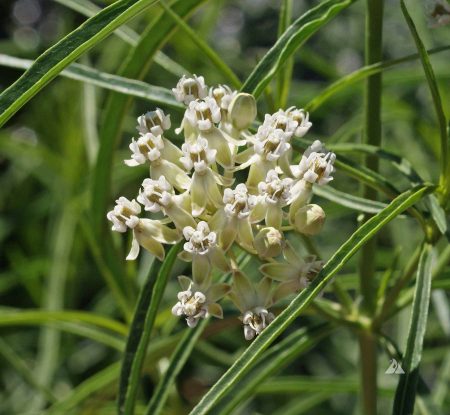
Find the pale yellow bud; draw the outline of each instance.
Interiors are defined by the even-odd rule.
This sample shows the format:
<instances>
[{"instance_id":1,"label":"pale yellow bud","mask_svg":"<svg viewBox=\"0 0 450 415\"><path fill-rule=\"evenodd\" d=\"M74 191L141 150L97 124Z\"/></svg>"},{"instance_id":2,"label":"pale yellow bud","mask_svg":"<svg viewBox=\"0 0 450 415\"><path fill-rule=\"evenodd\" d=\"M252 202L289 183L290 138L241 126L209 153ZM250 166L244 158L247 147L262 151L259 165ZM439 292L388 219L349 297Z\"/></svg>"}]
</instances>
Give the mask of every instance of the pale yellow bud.
<instances>
[{"instance_id":1,"label":"pale yellow bud","mask_svg":"<svg viewBox=\"0 0 450 415\"><path fill-rule=\"evenodd\" d=\"M308 204L298 209L296 213L295 212L294 225L295 229L301 233L309 235L314 235L320 232L324 223L325 219L325 213L321 207L315 204Z\"/></svg>"},{"instance_id":2,"label":"pale yellow bud","mask_svg":"<svg viewBox=\"0 0 450 415\"><path fill-rule=\"evenodd\" d=\"M257 114L256 103L255 99L252 95L245 93L238 93L234 98L231 103L229 107L229 118L236 129L241 130L247 129L252 123L255 119Z\"/></svg>"},{"instance_id":3,"label":"pale yellow bud","mask_svg":"<svg viewBox=\"0 0 450 415\"><path fill-rule=\"evenodd\" d=\"M256 236L254 240L254 246L258 254L262 258L271 258L277 256L281 253L284 243L284 239L282 233L278 230L272 227L266 227L261 230Z\"/></svg>"}]
</instances>

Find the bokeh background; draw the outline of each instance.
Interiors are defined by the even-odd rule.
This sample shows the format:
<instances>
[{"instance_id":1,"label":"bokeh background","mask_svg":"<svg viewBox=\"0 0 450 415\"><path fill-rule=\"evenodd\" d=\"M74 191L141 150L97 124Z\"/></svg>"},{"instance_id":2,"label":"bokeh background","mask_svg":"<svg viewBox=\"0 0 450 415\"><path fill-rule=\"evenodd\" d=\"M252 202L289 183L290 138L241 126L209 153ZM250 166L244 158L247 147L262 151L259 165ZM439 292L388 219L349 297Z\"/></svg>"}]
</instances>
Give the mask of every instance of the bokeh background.
<instances>
[{"instance_id":1,"label":"bokeh background","mask_svg":"<svg viewBox=\"0 0 450 415\"><path fill-rule=\"evenodd\" d=\"M130 240L111 235L106 219L100 232L92 231L90 217L97 210L92 198L92 183L95 172L100 137L110 120L105 119L105 108L112 91L58 77L18 112L0 132L0 414L44 414L48 399L44 390L31 385L17 365L24 364L58 399L68 395L76 386L120 359L121 354L100 342L75 334L71 328L38 314L11 323L1 316L16 310L82 310L121 320L117 305L105 282L109 240L119 253L114 277L133 304L153 258L145 254L135 263L124 263ZM416 61L394 67L383 75L383 147L409 159L416 170L428 181L437 178L437 124L420 63ZM189 19L189 24L244 80L277 37L279 0L216 0L205 3ZM364 2L358 1L317 33L296 53L288 104L302 107L334 80L363 66L364 30ZM4 66L4 55L32 60L84 21L86 17L57 0L2 0L0 4L0 91L18 79L23 70ZM349 414L356 409L359 367L357 342L350 333L342 328L285 369L282 375L313 376L347 380L346 386L328 395L314 388L296 393L295 398L311 398L304 413L325 414ZM206 337L187 364L170 399L170 413L183 414L246 346L236 315L209 326ZM358 83L339 93L311 114L313 125L310 136L328 143L360 142L362 129L363 83ZM449 320L436 305L448 295L449 267L438 278L444 282L433 298L425 344L423 376L433 386L444 367L449 368ZM135 133L135 118L155 105L142 99L133 99L125 117L112 169L110 207L118 195L134 197L147 169L127 169L121 161L128 156L128 144ZM413 221L405 217L395 221L380 234L377 266L380 276L390 265L396 252L400 273L421 240L420 232ZM209 86L224 82L223 78L187 36L177 30L162 50L175 62L206 79ZM323 200L328 219L323 232L314 241L326 260L355 229L360 213ZM415 47L396 0L385 1L384 56L386 60L415 53ZM111 36L80 58L79 63L116 75L131 46L117 36ZM413 0L408 3L421 36L428 48L450 45L450 26L434 27L430 3ZM115 379L68 412L75 414L113 414L116 389ZM265 390L235 414L273 414L294 397L289 393L271 393ZM154 338L183 329L169 313L178 286L174 277L168 285ZM450 114L450 52L446 51L432 56L446 112ZM147 363L143 395L149 396L174 344L162 351L156 361ZM168 88L175 86L178 77L153 62L143 81ZM410 314L408 307L390 323L389 334L403 346ZM380 410L389 410L397 378L380 374ZM139 36L160 10L153 8L127 24ZM359 184L337 171L333 188L359 195ZM349 288L357 286L356 257L339 276ZM381 171L402 189L407 185L399 175L382 162ZM293 17L298 16L318 1L294 1ZM320 321L320 316L307 315L297 320L289 332L315 321ZM269 94L259 101L261 112L275 110ZM182 113L170 109L174 125L181 119ZM388 356L380 355L380 368L389 367ZM444 391L443 407L450 411L449 394ZM94 1L100 8L108 2ZM180 139L172 132L169 137L176 141Z\"/></svg>"}]
</instances>

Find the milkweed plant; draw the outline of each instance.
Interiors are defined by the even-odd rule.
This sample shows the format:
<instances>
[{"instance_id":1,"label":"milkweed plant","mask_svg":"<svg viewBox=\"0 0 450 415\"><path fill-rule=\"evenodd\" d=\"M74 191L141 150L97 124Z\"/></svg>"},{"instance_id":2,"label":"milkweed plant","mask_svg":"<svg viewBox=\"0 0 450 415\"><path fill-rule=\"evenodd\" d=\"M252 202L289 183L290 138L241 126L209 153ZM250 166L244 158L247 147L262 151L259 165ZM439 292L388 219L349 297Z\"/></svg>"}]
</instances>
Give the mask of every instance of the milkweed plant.
<instances>
[{"instance_id":1,"label":"milkweed plant","mask_svg":"<svg viewBox=\"0 0 450 415\"><path fill-rule=\"evenodd\" d=\"M225 85L208 88L203 76L183 77L172 90L175 98L186 106L183 120L175 132L184 136L184 142L180 148L163 136L172 126L170 116L158 108L137 117L139 137L130 141L131 158L124 161L127 166L149 165L149 177L144 179L136 199L119 198L107 217L113 223L112 230L133 235L128 260L136 260L141 246L163 262L165 253L163 245L183 241L183 249L178 258L192 264L192 278L182 275L178 277L181 288L171 312L176 316L183 316L189 328L195 327L199 320L211 316L222 319L223 311L218 301L227 296L240 311L245 339L252 340L275 318L270 306L307 287L323 266L322 261L314 256L299 257L285 235L292 232L313 236L320 232L325 220L325 213L319 205L310 203L313 186L324 186L333 180L335 154L326 150L324 144L317 140L308 147L297 163L293 163L292 137L305 137L312 125L307 111L293 107L265 115L262 124L252 133L257 113L256 100L251 94L238 92ZM232 257L233 244L262 260L260 281L251 282ZM212 280L213 268L232 275L232 285Z\"/></svg>"}]
</instances>

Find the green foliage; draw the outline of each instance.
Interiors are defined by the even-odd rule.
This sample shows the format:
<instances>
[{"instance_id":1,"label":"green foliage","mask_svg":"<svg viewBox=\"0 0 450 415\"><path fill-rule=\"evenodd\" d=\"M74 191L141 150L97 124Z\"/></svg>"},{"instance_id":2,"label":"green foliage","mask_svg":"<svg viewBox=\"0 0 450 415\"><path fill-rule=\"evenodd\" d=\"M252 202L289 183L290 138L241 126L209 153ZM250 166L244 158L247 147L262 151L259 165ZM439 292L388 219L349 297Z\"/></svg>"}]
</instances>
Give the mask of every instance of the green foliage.
<instances>
[{"instance_id":1,"label":"green foliage","mask_svg":"<svg viewBox=\"0 0 450 415\"><path fill-rule=\"evenodd\" d=\"M450 176L448 153L448 116L450 109L447 26L435 27L437 13L431 14L416 0L384 3L383 55L390 59L364 66L362 57L382 46L378 40L364 47L366 4L349 0L259 2L188 0L123 0L113 1L65 0L31 3L39 9L35 23L24 23L16 0L1 5L0 176L0 413L61 415L104 414L246 414L361 413L376 396L379 412L449 414L449 330L450 250L448 243ZM174 110L173 124L181 120L183 107L170 92L182 74L204 75L209 85L223 83L254 94L268 113L294 105L310 111L313 138L320 138L337 156L333 187L315 186L313 201L320 200L328 217L321 235L290 240L297 252L317 255L327 263L308 288L274 307L275 320L250 343L243 340L241 324L227 300L221 301L225 319L204 319L193 329L181 327L171 313L179 288L176 276L192 272L176 260L183 242L169 249L162 263L146 253L136 262L124 262L130 239L118 238L107 227L106 212L118 193L135 198L134 190L148 172L138 166L131 170L123 165L134 130L134 118L156 106ZM380 111L381 144L360 142L368 109ZM260 279L260 260L237 247L227 253L255 281ZM363 82L382 74L381 103L363 101ZM361 306L361 281L373 283L373 311ZM295 161L312 142L301 137L292 142ZM390 358L397 358L405 375L385 375ZM361 337L372 341L372 356L357 344ZM224 281L231 277L217 273L213 279ZM361 364L374 357L379 366ZM371 263L361 265L361 250ZM262 111L253 127L257 128L265 115ZM361 194L362 186L372 189Z\"/></svg>"}]
</instances>

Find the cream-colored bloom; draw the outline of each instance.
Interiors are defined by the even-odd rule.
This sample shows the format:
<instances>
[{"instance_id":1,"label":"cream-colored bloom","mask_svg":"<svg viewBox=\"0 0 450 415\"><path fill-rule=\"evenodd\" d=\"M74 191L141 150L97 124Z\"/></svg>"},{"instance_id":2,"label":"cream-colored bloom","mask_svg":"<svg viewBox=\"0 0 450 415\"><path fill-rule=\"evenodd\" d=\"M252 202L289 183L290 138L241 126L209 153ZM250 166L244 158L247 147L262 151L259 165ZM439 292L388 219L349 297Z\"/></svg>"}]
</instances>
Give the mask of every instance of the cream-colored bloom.
<instances>
[{"instance_id":1,"label":"cream-colored bloom","mask_svg":"<svg viewBox=\"0 0 450 415\"><path fill-rule=\"evenodd\" d=\"M272 258L277 256L281 254L283 248L285 243L284 237L280 230L272 227L265 227L260 230L256 236L253 244L259 256L264 259L268 258Z\"/></svg>"},{"instance_id":2,"label":"cream-colored bloom","mask_svg":"<svg viewBox=\"0 0 450 415\"><path fill-rule=\"evenodd\" d=\"M170 129L171 126L170 115L166 115L160 108L155 109L157 110L147 112L136 119L138 123L137 129L141 135L146 135L144 134L150 133L155 136L161 136L164 132L166 130Z\"/></svg>"},{"instance_id":3,"label":"cream-colored bloom","mask_svg":"<svg viewBox=\"0 0 450 415\"><path fill-rule=\"evenodd\" d=\"M310 235L315 235L320 232L322 228L325 221L325 213L321 207L316 204L308 204L297 210L295 214L293 224L295 229L299 232L303 234Z\"/></svg>"},{"instance_id":4,"label":"cream-colored bloom","mask_svg":"<svg viewBox=\"0 0 450 415\"><path fill-rule=\"evenodd\" d=\"M182 145L183 157L180 159L187 171L194 169L190 189L192 215L195 217L199 216L207 209L214 213L222 203L222 196L217 185L224 185L230 183L210 167L215 164L217 151L209 148L208 141L204 138L200 138L194 142L187 142Z\"/></svg>"},{"instance_id":5,"label":"cream-colored bloom","mask_svg":"<svg viewBox=\"0 0 450 415\"><path fill-rule=\"evenodd\" d=\"M132 152L131 159L125 160L125 164L132 167L149 162L150 166L150 178L157 179L161 176L165 176L172 185L180 191L188 189L191 181L187 174L180 168L181 164L180 159L183 154L181 150L168 140L159 135L156 136L151 133L146 133L136 141L133 139L129 147Z\"/></svg>"},{"instance_id":6,"label":"cream-colored bloom","mask_svg":"<svg viewBox=\"0 0 450 415\"><path fill-rule=\"evenodd\" d=\"M142 188L139 193L137 200L143 205L145 210L155 213L161 211L173 221L176 227L180 230L187 226L196 226L196 222L184 207L183 199L186 195L175 195L173 188L164 176L160 176L158 180L148 179L150 178L145 179L142 184Z\"/></svg>"},{"instance_id":7,"label":"cream-colored bloom","mask_svg":"<svg viewBox=\"0 0 450 415\"><path fill-rule=\"evenodd\" d=\"M298 255L289 242L288 242L283 252L286 262L273 262L264 264L260 267L260 271L269 278L282 283L277 288L274 294L274 300L276 301L289 295L300 291L307 287L309 284L323 267L323 262L317 259L312 255L307 256L303 259Z\"/></svg>"},{"instance_id":8,"label":"cream-colored bloom","mask_svg":"<svg viewBox=\"0 0 450 415\"><path fill-rule=\"evenodd\" d=\"M179 254L180 258L186 261L192 261L192 272L194 279L200 282L209 275L213 266L225 272L230 271L230 266L225 256L223 250L217 245L217 234L211 231L208 224L204 221L200 221L195 228L187 225L183 230L183 234L186 241L184 245L184 251Z\"/></svg>"},{"instance_id":9,"label":"cream-colored bloom","mask_svg":"<svg viewBox=\"0 0 450 415\"><path fill-rule=\"evenodd\" d=\"M176 88L172 88L172 91L177 101L182 102L186 105L189 105L190 102L198 99L202 99L206 97L208 93L208 90L203 77L199 76L193 75L193 77L187 77L184 75L178 82Z\"/></svg>"},{"instance_id":10,"label":"cream-colored bloom","mask_svg":"<svg viewBox=\"0 0 450 415\"><path fill-rule=\"evenodd\" d=\"M281 179L278 172L275 170L270 170L267 174L265 181L260 182L258 185L258 190L261 197L261 203L265 213L265 221L267 226L273 227L278 229L281 227L283 216L283 212L282 208L290 203L291 199L291 189L294 182L292 178L285 178Z\"/></svg>"},{"instance_id":11,"label":"cream-colored bloom","mask_svg":"<svg viewBox=\"0 0 450 415\"><path fill-rule=\"evenodd\" d=\"M187 325L192 328L196 326L199 320L210 316L211 315L218 318L223 318L223 312L221 307L217 302L229 292L231 286L221 283L212 285L209 277L199 282L194 277L194 281L184 276L179 276L179 281L183 291L179 292L177 296L179 301L172 307L172 314L176 316L186 316Z\"/></svg>"},{"instance_id":12,"label":"cream-colored bloom","mask_svg":"<svg viewBox=\"0 0 450 415\"><path fill-rule=\"evenodd\" d=\"M113 223L112 230L123 233L127 231L128 228L131 229L138 225L139 219L138 215L141 213L141 206L133 199L131 201L124 197L120 197L120 198L116 200L116 205L113 210L107 213L107 219Z\"/></svg>"},{"instance_id":13,"label":"cream-colored bloom","mask_svg":"<svg viewBox=\"0 0 450 415\"><path fill-rule=\"evenodd\" d=\"M236 306L242 313L240 318L243 322L244 334L246 340L251 340L257 335L261 333L275 318L273 314L268 309L272 304L271 281L269 278L263 278L256 286L252 284L246 275L240 271L236 271L233 275L232 291L228 294L230 298Z\"/></svg>"},{"instance_id":14,"label":"cream-colored bloom","mask_svg":"<svg viewBox=\"0 0 450 415\"><path fill-rule=\"evenodd\" d=\"M291 166L291 171L295 178L304 180L312 184L316 183L320 185L324 185L330 182L334 178L330 175L334 172L334 164L336 156L333 152L328 152L322 143L317 139L304 153L298 165Z\"/></svg>"},{"instance_id":15,"label":"cream-colored bloom","mask_svg":"<svg viewBox=\"0 0 450 415\"><path fill-rule=\"evenodd\" d=\"M214 125L219 123L221 119L221 110L214 98L208 96L201 100L191 101L185 113L185 119L189 122L192 127L197 128L201 131L208 131L212 129Z\"/></svg>"},{"instance_id":16,"label":"cream-colored bloom","mask_svg":"<svg viewBox=\"0 0 450 415\"><path fill-rule=\"evenodd\" d=\"M241 170L247 167L250 167L246 184L249 188L253 189L262 181L264 181L269 170L275 169L277 161L291 148L288 135L282 130L269 125L261 125L254 139L253 147L239 154L236 158L237 162L242 163L236 170Z\"/></svg>"},{"instance_id":17,"label":"cream-colored bloom","mask_svg":"<svg viewBox=\"0 0 450 415\"><path fill-rule=\"evenodd\" d=\"M257 196L249 194L248 190L245 184L239 183L234 190L229 188L225 189L223 199L224 207L218 210L211 220L211 227L216 230L219 236L220 244L225 251L229 249L233 242L235 241L247 250L254 251L253 246L253 234L250 220L250 216L257 203Z\"/></svg>"},{"instance_id":18,"label":"cream-colored bloom","mask_svg":"<svg viewBox=\"0 0 450 415\"><path fill-rule=\"evenodd\" d=\"M293 134L297 137L302 137L306 135L310 128L311 128L312 124L309 120L309 113L302 109L298 109L294 107L290 107L286 112L288 116L292 119L297 122L297 126Z\"/></svg>"},{"instance_id":19,"label":"cream-colored bloom","mask_svg":"<svg viewBox=\"0 0 450 415\"><path fill-rule=\"evenodd\" d=\"M130 201L124 197L120 197L116 202L115 208L107 214L107 218L113 222L113 230L123 233L127 231L127 229L131 229L133 233L132 247L126 259L133 260L137 258L141 246L160 259L164 260L164 249L162 244L175 244L180 238L179 233L175 230L163 225L157 220L141 219L137 216L141 211L141 207L134 199Z\"/></svg>"},{"instance_id":20,"label":"cream-colored bloom","mask_svg":"<svg viewBox=\"0 0 450 415\"><path fill-rule=\"evenodd\" d=\"M216 102L222 111L222 115L226 115L226 114L233 99L237 94L237 91L232 91L230 87L226 85L219 85L216 87L212 87L209 91L209 96L215 99Z\"/></svg>"}]
</instances>

